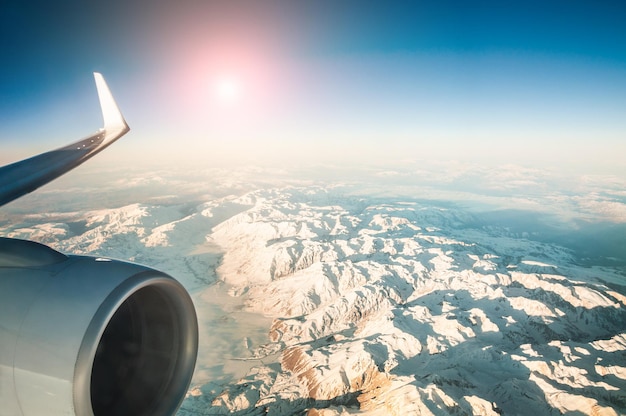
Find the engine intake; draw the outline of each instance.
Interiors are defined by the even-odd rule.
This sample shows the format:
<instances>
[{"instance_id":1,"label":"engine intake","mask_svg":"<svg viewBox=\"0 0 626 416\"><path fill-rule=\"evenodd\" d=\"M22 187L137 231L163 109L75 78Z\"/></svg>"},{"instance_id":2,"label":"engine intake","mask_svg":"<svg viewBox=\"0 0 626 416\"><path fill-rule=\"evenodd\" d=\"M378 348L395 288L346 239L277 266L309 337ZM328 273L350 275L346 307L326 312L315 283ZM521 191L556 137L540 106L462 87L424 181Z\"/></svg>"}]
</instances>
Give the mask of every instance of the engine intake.
<instances>
[{"instance_id":1,"label":"engine intake","mask_svg":"<svg viewBox=\"0 0 626 416\"><path fill-rule=\"evenodd\" d=\"M166 274L135 264L99 258L53 255L54 250L36 243L17 240L0 239L0 258L4 247L15 251L12 241L16 241L26 260L30 256L22 250L32 245L32 253L41 253L44 247L50 251L48 264L42 264L40 255L35 256L38 260L29 265L23 260L0 266L0 399L2 415L66 415L73 412L76 416L131 415L168 416L174 414L184 398L194 370L198 345L197 319L191 298L181 284Z\"/></svg>"}]
</instances>

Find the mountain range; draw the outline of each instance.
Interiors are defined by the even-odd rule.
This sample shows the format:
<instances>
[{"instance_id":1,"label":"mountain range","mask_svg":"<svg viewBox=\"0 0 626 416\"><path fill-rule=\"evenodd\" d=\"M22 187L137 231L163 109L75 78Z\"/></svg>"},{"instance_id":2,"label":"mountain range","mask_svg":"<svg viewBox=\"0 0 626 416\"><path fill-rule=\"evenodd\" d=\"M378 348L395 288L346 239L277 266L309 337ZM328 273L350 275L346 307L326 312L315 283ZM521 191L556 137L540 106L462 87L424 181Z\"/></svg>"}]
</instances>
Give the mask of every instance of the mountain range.
<instances>
[{"instance_id":1,"label":"mountain range","mask_svg":"<svg viewBox=\"0 0 626 416\"><path fill-rule=\"evenodd\" d=\"M193 384L179 414L292 415L339 415L480 414L484 415L579 414L613 415L626 413L626 279L623 268L587 264L572 249L542 240L540 230L506 226L500 221L490 222L457 204L407 198L358 195L340 187L306 186L269 187L217 198L183 203L134 203L117 208L27 215L1 228L5 236L38 240L64 252L114 257L144 263L172 274L193 292L202 331L199 364Z\"/></svg>"}]
</instances>

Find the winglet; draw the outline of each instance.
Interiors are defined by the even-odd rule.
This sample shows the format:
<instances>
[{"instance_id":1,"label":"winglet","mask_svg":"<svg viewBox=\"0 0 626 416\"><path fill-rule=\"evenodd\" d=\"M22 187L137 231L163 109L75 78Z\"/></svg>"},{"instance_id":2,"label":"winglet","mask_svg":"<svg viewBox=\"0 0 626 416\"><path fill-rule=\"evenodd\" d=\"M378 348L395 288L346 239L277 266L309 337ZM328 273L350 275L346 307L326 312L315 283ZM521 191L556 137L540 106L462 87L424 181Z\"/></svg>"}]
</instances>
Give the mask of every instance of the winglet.
<instances>
[{"instance_id":1,"label":"winglet","mask_svg":"<svg viewBox=\"0 0 626 416\"><path fill-rule=\"evenodd\" d=\"M100 73L94 73L95 80L103 115L104 127L100 129L94 134L76 142L65 146L0 168L0 206L31 192L81 164L103 150L130 130L115 101L104 79Z\"/></svg>"},{"instance_id":2,"label":"winglet","mask_svg":"<svg viewBox=\"0 0 626 416\"><path fill-rule=\"evenodd\" d=\"M104 129L108 131L121 130L126 131L130 130L114 99L102 75L98 72L94 72L94 76L98 93L104 124Z\"/></svg>"}]
</instances>

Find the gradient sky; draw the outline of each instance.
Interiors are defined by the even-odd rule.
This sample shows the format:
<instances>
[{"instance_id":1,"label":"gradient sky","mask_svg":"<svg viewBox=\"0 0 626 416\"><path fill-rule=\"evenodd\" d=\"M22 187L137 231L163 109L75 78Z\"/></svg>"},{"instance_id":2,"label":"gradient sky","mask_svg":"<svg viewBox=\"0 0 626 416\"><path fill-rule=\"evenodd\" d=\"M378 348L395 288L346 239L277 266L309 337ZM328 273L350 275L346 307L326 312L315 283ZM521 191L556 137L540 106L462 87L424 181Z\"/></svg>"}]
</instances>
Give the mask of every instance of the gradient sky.
<instances>
[{"instance_id":1,"label":"gradient sky","mask_svg":"<svg viewBox=\"0 0 626 416\"><path fill-rule=\"evenodd\" d=\"M337 160L358 156L390 161L396 158L447 158L510 163L586 166L601 169L623 169L626 142L626 4L621 1L584 2L570 1L401 1L389 2L345 1L116 1L3 2L0 8L0 43L2 50L0 85L0 162L7 162L65 144L93 132L102 124L91 72L102 71L133 131L107 152L112 159L137 158L156 160L172 155L211 161L233 157L290 159L302 154ZM216 84L232 79L239 95L230 101L216 94Z\"/></svg>"}]
</instances>

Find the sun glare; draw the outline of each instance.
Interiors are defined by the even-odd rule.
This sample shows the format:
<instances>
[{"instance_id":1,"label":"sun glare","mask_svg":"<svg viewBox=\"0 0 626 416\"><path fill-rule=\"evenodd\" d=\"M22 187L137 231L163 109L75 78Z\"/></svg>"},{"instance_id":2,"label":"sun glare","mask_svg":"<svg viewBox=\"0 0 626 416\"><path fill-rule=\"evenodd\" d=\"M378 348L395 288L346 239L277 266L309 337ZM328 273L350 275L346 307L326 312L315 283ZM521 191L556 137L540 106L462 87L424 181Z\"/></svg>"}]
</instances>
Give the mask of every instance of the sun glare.
<instances>
[{"instance_id":1,"label":"sun glare","mask_svg":"<svg viewBox=\"0 0 626 416\"><path fill-rule=\"evenodd\" d=\"M241 86L239 82L235 78L229 77L224 77L216 81L214 86L216 98L223 103L232 103L236 102L239 98L241 93Z\"/></svg>"}]
</instances>

